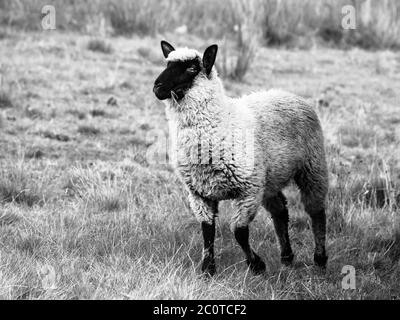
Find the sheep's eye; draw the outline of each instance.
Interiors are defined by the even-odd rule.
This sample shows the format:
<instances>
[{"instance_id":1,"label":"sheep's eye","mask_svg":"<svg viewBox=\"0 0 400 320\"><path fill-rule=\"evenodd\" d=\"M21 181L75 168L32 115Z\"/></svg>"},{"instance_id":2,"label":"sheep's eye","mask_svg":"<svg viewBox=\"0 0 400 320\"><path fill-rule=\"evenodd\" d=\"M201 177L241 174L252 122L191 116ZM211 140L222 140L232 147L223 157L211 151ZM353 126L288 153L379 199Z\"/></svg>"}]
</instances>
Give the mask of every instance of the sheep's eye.
<instances>
[{"instance_id":1,"label":"sheep's eye","mask_svg":"<svg viewBox=\"0 0 400 320\"><path fill-rule=\"evenodd\" d=\"M192 65L188 67L187 70L188 72L195 73L197 70L195 65Z\"/></svg>"}]
</instances>

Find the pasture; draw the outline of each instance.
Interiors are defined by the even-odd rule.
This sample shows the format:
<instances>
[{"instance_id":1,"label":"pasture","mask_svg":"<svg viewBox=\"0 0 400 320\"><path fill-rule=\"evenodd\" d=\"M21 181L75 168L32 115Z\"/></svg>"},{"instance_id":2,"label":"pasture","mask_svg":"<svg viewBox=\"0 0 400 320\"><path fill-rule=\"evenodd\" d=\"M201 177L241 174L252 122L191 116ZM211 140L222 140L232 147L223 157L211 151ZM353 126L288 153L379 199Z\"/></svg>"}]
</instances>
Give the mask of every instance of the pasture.
<instances>
[{"instance_id":1,"label":"pasture","mask_svg":"<svg viewBox=\"0 0 400 320\"><path fill-rule=\"evenodd\" d=\"M217 223L216 249L217 275L212 279L204 279L200 273L202 242L200 227L190 212L185 192L168 164L150 161L148 153L168 131L163 106L152 94L153 82L165 64L159 45L162 38L174 44L204 50L211 41L192 35L169 32L157 36L101 37L57 31L18 32L6 28L0 37L0 299L400 299L400 56L398 52L386 50L372 51L356 48L345 50L323 47L289 49L263 46L258 49L254 60L243 80L223 79L227 95L236 96L261 89L282 88L303 96L316 108L324 130L330 177L327 247L329 260L325 274L312 266L313 241L309 218L303 211L297 189L291 186L285 192L289 201L290 223L289 233L296 258L294 268L281 268L275 232L268 212L261 209L251 228L251 244L267 264L267 272L260 276L252 276L247 269L242 252L229 230L230 202L223 203ZM344 265L354 266L356 273L356 289L342 289Z\"/></svg>"}]
</instances>

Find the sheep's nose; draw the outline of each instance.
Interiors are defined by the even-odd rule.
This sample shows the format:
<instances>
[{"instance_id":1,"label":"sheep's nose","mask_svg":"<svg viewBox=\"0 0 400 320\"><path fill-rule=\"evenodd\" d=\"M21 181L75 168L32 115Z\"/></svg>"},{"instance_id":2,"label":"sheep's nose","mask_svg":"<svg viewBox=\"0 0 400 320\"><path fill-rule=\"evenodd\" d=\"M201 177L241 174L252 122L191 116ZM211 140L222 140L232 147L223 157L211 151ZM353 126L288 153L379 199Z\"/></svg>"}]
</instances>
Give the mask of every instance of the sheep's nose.
<instances>
[{"instance_id":1,"label":"sheep's nose","mask_svg":"<svg viewBox=\"0 0 400 320\"><path fill-rule=\"evenodd\" d=\"M162 83L157 81L154 83L154 88L158 88L161 87Z\"/></svg>"},{"instance_id":2,"label":"sheep's nose","mask_svg":"<svg viewBox=\"0 0 400 320\"><path fill-rule=\"evenodd\" d=\"M155 88L160 88L162 86L162 82L157 79L154 83L154 88L157 89Z\"/></svg>"},{"instance_id":3,"label":"sheep's nose","mask_svg":"<svg viewBox=\"0 0 400 320\"><path fill-rule=\"evenodd\" d=\"M154 84L153 91L155 94L156 92L162 85L163 84L159 82L155 82Z\"/></svg>"},{"instance_id":4,"label":"sheep's nose","mask_svg":"<svg viewBox=\"0 0 400 320\"><path fill-rule=\"evenodd\" d=\"M167 98L165 90L163 88L163 83L161 82L157 82L157 81L154 83L153 92L156 96L158 99L163 100Z\"/></svg>"}]
</instances>

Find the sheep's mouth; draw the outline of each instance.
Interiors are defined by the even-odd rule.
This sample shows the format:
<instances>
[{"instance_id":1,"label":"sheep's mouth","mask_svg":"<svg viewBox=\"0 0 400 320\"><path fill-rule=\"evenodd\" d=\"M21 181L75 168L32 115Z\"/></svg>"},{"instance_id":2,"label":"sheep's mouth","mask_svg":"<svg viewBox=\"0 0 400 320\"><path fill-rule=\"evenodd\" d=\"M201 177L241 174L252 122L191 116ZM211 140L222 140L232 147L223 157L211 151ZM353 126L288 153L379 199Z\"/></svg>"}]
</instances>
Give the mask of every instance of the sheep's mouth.
<instances>
[{"instance_id":1,"label":"sheep's mouth","mask_svg":"<svg viewBox=\"0 0 400 320\"><path fill-rule=\"evenodd\" d=\"M155 84L153 88L153 91L156 96L159 100L164 100L168 98L170 98L171 95L170 90L166 90L166 88L161 84Z\"/></svg>"},{"instance_id":2,"label":"sheep's mouth","mask_svg":"<svg viewBox=\"0 0 400 320\"><path fill-rule=\"evenodd\" d=\"M158 99L161 100L172 98L176 100L181 100L184 96L187 88L187 84L182 84L174 87L173 89L168 88L161 84L158 84L154 86L153 91Z\"/></svg>"},{"instance_id":3,"label":"sheep's mouth","mask_svg":"<svg viewBox=\"0 0 400 320\"><path fill-rule=\"evenodd\" d=\"M181 85L176 87L171 90L171 96L177 101L181 100L184 97L187 87L186 85Z\"/></svg>"}]
</instances>

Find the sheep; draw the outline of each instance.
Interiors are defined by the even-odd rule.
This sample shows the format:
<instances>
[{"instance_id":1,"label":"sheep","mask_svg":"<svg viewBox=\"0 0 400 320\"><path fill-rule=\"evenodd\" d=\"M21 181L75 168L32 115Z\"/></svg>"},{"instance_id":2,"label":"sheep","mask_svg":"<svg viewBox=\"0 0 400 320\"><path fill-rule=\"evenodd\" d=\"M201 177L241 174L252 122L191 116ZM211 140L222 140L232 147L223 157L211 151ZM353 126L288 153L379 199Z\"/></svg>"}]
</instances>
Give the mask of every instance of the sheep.
<instances>
[{"instance_id":1,"label":"sheep","mask_svg":"<svg viewBox=\"0 0 400 320\"><path fill-rule=\"evenodd\" d=\"M305 210L311 218L315 244L314 264L325 269L328 259L325 248L326 234L326 216L325 212L328 178L322 129L317 115L311 106L298 96L278 89L257 92L238 98L231 98L226 95L221 81L214 65L218 49L217 45L210 45L202 56L197 50L185 48L176 49L166 41L161 41L162 53L167 61L167 67L155 80L153 91L158 99L165 103L171 138L173 164L180 179L188 192L190 207L201 225L204 243L202 269L203 273L212 276L216 271L214 255L215 219L218 213L218 203L222 200L233 200L235 209L230 226L236 240L244 252L248 266L255 275L265 272L265 264L249 245L249 226L261 205L270 212L280 248L280 260L283 265L290 266L293 262L294 256L290 243L288 232L289 219L286 198L282 191L292 180L299 187Z\"/></svg>"}]
</instances>

